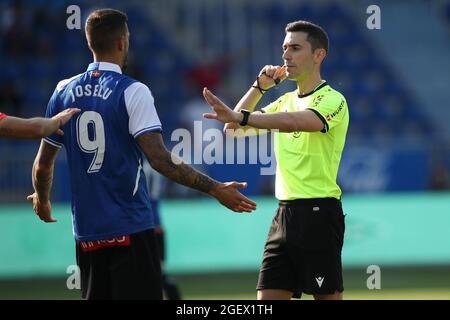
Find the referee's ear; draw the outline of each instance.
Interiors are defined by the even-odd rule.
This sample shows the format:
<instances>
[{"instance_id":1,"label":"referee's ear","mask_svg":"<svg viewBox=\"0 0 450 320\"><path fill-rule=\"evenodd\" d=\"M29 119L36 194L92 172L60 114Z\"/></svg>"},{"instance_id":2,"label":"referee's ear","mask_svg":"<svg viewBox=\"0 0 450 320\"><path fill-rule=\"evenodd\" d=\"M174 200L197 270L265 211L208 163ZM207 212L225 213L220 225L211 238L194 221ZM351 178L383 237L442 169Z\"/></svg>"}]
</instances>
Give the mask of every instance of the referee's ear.
<instances>
[{"instance_id":1,"label":"referee's ear","mask_svg":"<svg viewBox=\"0 0 450 320\"><path fill-rule=\"evenodd\" d=\"M327 51L323 48L318 48L316 49L315 49L313 54L314 58L313 58L315 63L319 65L323 62L327 55Z\"/></svg>"}]
</instances>

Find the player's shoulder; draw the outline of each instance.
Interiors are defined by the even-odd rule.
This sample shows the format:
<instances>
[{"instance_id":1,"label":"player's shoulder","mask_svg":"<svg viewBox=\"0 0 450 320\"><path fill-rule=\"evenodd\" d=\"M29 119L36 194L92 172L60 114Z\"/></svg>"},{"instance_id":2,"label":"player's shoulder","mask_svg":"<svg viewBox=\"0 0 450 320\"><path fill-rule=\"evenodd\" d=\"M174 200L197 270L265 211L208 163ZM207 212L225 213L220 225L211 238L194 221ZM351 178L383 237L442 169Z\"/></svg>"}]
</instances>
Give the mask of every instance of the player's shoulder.
<instances>
[{"instance_id":1,"label":"player's shoulder","mask_svg":"<svg viewBox=\"0 0 450 320\"><path fill-rule=\"evenodd\" d=\"M85 74L85 72L78 74L70 78L64 79L58 82L56 86L56 90L58 93L65 89L65 88L73 82L75 81Z\"/></svg>"},{"instance_id":2,"label":"player's shoulder","mask_svg":"<svg viewBox=\"0 0 450 320\"><path fill-rule=\"evenodd\" d=\"M150 88L145 84L137 80L130 77L125 78L127 82L125 85L124 92L127 97L138 96L147 96L145 97L152 96L152 94Z\"/></svg>"},{"instance_id":3,"label":"player's shoulder","mask_svg":"<svg viewBox=\"0 0 450 320\"><path fill-rule=\"evenodd\" d=\"M145 84L133 78L127 76L126 75L125 80L127 83L127 88L125 89L131 88L135 90L149 90L149 87Z\"/></svg>"}]
</instances>

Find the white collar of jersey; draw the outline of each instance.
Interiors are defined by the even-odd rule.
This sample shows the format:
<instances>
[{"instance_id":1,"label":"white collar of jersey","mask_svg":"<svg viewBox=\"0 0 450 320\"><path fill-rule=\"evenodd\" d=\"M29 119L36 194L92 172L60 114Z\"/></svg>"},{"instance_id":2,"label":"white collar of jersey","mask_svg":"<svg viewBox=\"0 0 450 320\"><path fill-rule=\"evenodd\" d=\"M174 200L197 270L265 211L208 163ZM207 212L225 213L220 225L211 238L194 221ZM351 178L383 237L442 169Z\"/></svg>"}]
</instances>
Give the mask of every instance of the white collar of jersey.
<instances>
[{"instance_id":1,"label":"white collar of jersey","mask_svg":"<svg viewBox=\"0 0 450 320\"><path fill-rule=\"evenodd\" d=\"M94 62L90 64L89 63L88 71L95 70L107 71L111 71L116 72L122 74L122 72L120 66L116 64L107 62Z\"/></svg>"}]
</instances>

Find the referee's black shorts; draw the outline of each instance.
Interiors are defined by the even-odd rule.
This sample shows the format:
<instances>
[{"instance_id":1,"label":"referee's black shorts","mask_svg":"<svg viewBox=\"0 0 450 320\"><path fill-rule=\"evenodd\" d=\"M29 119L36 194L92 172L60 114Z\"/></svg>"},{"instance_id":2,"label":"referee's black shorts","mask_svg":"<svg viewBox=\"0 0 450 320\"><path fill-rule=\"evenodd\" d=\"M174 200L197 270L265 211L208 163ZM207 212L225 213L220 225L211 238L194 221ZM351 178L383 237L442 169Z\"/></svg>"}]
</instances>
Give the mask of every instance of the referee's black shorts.
<instances>
[{"instance_id":1,"label":"referee's black shorts","mask_svg":"<svg viewBox=\"0 0 450 320\"><path fill-rule=\"evenodd\" d=\"M281 201L271 224L264 250L263 258L258 281L257 290L272 289L280 289L293 292L293 297L300 298L302 293L311 294L332 294L336 292L343 292L341 255L343 243L345 227L344 215L340 201L334 198L325 198L323 199L304 199L289 201Z\"/></svg>"},{"instance_id":2,"label":"referee's black shorts","mask_svg":"<svg viewBox=\"0 0 450 320\"><path fill-rule=\"evenodd\" d=\"M162 300L163 296L162 289L162 279L159 252L154 229L150 229L145 231L104 241L76 242L77 262L80 269L82 298L90 300L126 300L131 299Z\"/></svg>"}]
</instances>

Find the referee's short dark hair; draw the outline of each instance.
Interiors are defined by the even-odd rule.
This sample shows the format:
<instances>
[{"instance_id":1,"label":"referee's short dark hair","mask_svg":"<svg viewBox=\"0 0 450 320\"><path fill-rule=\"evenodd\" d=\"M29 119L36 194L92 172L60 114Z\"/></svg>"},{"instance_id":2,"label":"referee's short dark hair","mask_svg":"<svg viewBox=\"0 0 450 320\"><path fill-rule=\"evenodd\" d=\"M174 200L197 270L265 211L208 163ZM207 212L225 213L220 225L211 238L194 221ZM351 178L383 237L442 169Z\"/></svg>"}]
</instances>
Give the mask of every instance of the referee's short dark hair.
<instances>
[{"instance_id":1,"label":"referee's short dark hair","mask_svg":"<svg viewBox=\"0 0 450 320\"><path fill-rule=\"evenodd\" d=\"M85 26L85 31L88 44L92 51L99 53L107 52L113 48L114 44L114 40L121 36L126 35L128 18L126 14L118 10L106 8L107 9L99 9L92 12L87 18Z\"/></svg>"},{"instance_id":2,"label":"referee's short dark hair","mask_svg":"<svg viewBox=\"0 0 450 320\"><path fill-rule=\"evenodd\" d=\"M328 54L329 44L329 39L327 34L323 28L309 21L299 20L300 21L295 21L287 24L286 29L285 27L285 32L305 32L307 35L307 40L311 45L313 51L319 48L324 49Z\"/></svg>"}]
</instances>

